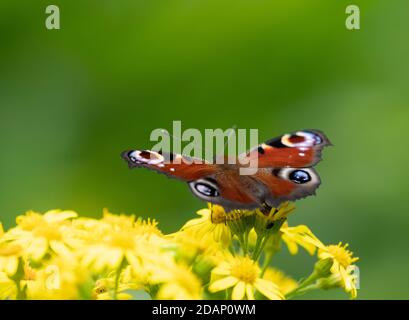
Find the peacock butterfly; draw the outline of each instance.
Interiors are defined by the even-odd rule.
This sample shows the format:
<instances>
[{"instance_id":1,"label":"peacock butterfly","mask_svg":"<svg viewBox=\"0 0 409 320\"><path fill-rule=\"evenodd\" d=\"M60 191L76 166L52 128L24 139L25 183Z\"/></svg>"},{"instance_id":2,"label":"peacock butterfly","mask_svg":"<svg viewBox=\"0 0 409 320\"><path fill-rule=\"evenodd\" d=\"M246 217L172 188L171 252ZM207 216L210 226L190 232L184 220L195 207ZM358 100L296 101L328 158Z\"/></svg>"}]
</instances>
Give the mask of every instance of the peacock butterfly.
<instances>
[{"instance_id":1,"label":"peacock butterfly","mask_svg":"<svg viewBox=\"0 0 409 320\"><path fill-rule=\"evenodd\" d=\"M251 159L257 156L258 168L254 175L240 175L239 170L241 166L239 161L234 164L215 164L173 153L157 152L146 150L131 150L125 151L120 155L128 164L129 168L144 167L183 181L187 182L193 194L205 201L223 206L226 212L236 209L248 209L277 207L282 202L295 200L313 195L320 184L319 176L313 167L321 160L321 152L324 147L331 144L327 137L320 130L304 130L285 134L267 141L239 156Z\"/></svg>"}]
</instances>

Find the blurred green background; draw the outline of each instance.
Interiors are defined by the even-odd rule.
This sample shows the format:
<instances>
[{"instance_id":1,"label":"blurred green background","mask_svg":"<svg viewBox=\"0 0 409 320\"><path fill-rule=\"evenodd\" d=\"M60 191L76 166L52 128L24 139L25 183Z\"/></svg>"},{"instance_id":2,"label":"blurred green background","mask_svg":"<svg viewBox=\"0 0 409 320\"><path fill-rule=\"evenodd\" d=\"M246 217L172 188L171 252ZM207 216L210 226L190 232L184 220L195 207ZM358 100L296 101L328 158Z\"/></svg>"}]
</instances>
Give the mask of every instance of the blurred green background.
<instances>
[{"instance_id":1,"label":"blurred green background","mask_svg":"<svg viewBox=\"0 0 409 320\"><path fill-rule=\"evenodd\" d=\"M106 1L63 1L1 0L0 6L0 219L6 227L12 226L16 216L30 209L43 211L54 208L73 209L83 215L100 217L104 206L112 211L155 217L165 232L175 231L204 204L193 196L185 185L145 170L129 171L118 154L129 147L148 148L152 146L149 137L151 130L160 127L171 129L172 120L181 120L183 128L228 128L235 124L240 128L258 128L260 141L297 129L316 128L325 131L336 147L325 149L324 160L318 167L323 183L316 196L297 202L297 211L290 219L290 224L308 224L324 243L350 242L350 247L361 259L359 263L361 277L359 295L361 299L409 299L408 211L407 188L409 151L407 142L409 119L409 34L409 1L352 1L361 8L361 31L348 31L345 27L345 8L351 1L200 0L168 1L139 0ZM274 261L296 279L310 273L314 259L303 253L291 259L285 249ZM45 30L45 6L56 3L61 9L61 30ZM304 298L348 298L341 290L310 294Z\"/></svg>"}]
</instances>

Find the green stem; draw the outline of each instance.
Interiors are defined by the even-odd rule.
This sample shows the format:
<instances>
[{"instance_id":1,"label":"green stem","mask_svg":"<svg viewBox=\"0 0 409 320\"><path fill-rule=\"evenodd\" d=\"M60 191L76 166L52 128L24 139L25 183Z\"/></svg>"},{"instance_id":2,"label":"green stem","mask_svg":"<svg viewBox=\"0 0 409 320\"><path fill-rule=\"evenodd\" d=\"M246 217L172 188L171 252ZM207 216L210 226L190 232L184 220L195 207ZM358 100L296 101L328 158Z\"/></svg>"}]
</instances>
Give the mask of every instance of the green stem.
<instances>
[{"instance_id":1,"label":"green stem","mask_svg":"<svg viewBox=\"0 0 409 320\"><path fill-rule=\"evenodd\" d=\"M296 288L290 292L286 295L286 299L290 299L294 297L305 293L305 292L315 288L315 285L312 284L321 276L316 272L315 271L306 279Z\"/></svg>"},{"instance_id":2,"label":"green stem","mask_svg":"<svg viewBox=\"0 0 409 320\"><path fill-rule=\"evenodd\" d=\"M268 236L264 236L260 242L260 243L259 247L257 251L255 249L253 256L253 260L258 261L259 258L267 242L270 238L269 234Z\"/></svg>"},{"instance_id":3,"label":"green stem","mask_svg":"<svg viewBox=\"0 0 409 320\"><path fill-rule=\"evenodd\" d=\"M21 284L21 280L20 282L19 280L15 282L16 284L17 291L16 300L26 300L27 298L26 294L25 285L22 289Z\"/></svg>"},{"instance_id":4,"label":"green stem","mask_svg":"<svg viewBox=\"0 0 409 320\"><path fill-rule=\"evenodd\" d=\"M253 253L252 259L255 260L256 256L257 255L261 245L263 239L261 237L257 236L257 238Z\"/></svg>"},{"instance_id":5,"label":"green stem","mask_svg":"<svg viewBox=\"0 0 409 320\"><path fill-rule=\"evenodd\" d=\"M125 265L125 259L123 258L116 272L115 278L114 289L113 296L113 300L117 300L117 294L119 286L119 283L121 272Z\"/></svg>"},{"instance_id":6,"label":"green stem","mask_svg":"<svg viewBox=\"0 0 409 320\"><path fill-rule=\"evenodd\" d=\"M25 263L21 257L19 259L17 270L15 274L10 278L15 282L16 286L16 291L17 289L16 298L18 300L23 300L27 299L26 288L26 286L21 287L21 282L24 278L24 263Z\"/></svg>"},{"instance_id":7,"label":"green stem","mask_svg":"<svg viewBox=\"0 0 409 320\"><path fill-rule=\"evenodd\" d=\"M248 247L246 239L246 235L245 234L241 234L238 236L239 240L240 246L243 252L243 254L244 256L248 254Z\"/></svg>"},{"instance_id":8,"label":"green stem","mask_svg":"<svg viewBox=\"0 0 409 320\"><path fill-rule=\"evenodd\" d=\"M245 232L244 237L244 249L246 256L248 253L248 244L249 236L249 232L247 232L249 231Z\"/></svg>"},{"instance_id":9,"label":"green stem","mask_svg":"<svg viewBox=\"0 0 409 320\"><path fill-rule=\"evenodd\" d=\"M262 278L264 275L267 269L271 262L273 256L275 252L273 251L268 251L265 256L263 263L261 275L260 277Z\"/></svg>"}]
</instances>

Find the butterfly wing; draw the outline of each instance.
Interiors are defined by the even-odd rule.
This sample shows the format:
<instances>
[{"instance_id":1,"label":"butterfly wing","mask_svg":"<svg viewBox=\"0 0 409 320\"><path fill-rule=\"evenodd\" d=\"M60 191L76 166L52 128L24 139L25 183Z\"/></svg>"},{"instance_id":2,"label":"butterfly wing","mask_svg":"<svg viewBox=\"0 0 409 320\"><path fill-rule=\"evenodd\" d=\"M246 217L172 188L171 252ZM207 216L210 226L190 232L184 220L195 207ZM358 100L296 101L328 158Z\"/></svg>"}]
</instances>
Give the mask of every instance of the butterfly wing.
<instances>
[{"instance_id":1,"label":"butterfly wing","mask_svg":"<svg viewBox=\"0 0 409 320\"><path fill-rule=\"evenodd\" d=\"M265 187L260 184L255 184L250 176L241 176L238 174L238 170L222 170L212 175L203 177L197 180L191 181L189 184L191 191L202 200L223 206L226 211L227 212L234 209L253 209L261 206L263 204L259 202L260 196L264 191L257 188L258 186Z\"/></svg>"},{"instance_id":2,"label":"butterfly wing","mask_svg":"<svg viewBox=\"0 0 409 320\"><path fill-rule=\"evenodd\" d=\"M318 130L303 130L282 135L282 136L268 140L240 157L248 157L247 161L251 161L257 158L258 166L260 168L264 168L268 167L277 168L291 167L296 168L304 168L313 166L321 160L321 152L324 147L331 144L329 140L324 133Z\"/></svg>"},{"instance_id":3,"label":"butterfly wing","mask_svg":"<svg viewBox=\"0 0 409 320\"><path fill-rule=\"evenodd\" d=\"M321 152L324 147L331 144L329 140L324 133L318 130L303 130L282 135L282 136L269 140L248 152L246 156L251 160L257 157L257 162L258 170L253 177L258 183L262 183L268 189L267 193L263 195L265 203L273 207L277 206L281 203L287 201L292 201L313 195L320 184L320 178L318 174L312 167L318 163L321 159Z\"/></svg>"},{"instance_id":4,"label":"butterfly wing","mask_svg":"<svg viewBox=\"0 0 409 320\"><path fill-rule=\"evenodd\" d=\"M240 167L236 165L228 165L210 164L205 161L171 153L162 153L146 150L132 150L123 152L122 157L128 164L129 168L144 167L187 182L192 192L201 199L212 203L221 205L228 211L235 209L253 209L261 206L265 203L276 208L281 202L296 200L314 194L320 183L320 178L312 166L321 160L321 150L327 145L331 144L326 136L319 130L304 130L287 134L270 140L249 151L244 156L251 160L257 157L258 169L254 175L240 175Z\"/></svg>"},{"instance_id":5,"label":"butterfly wing","mask_svg":"<svg viewBox=\"0 0 409 320\"><path fill-rule=\"evenodd\" d=\"M177 179L187 182L193 194L205 201L224 206L227 210L241 208L255 208L259 206L257 202L257 197L244 187L242 179L238 174L238 170L230 169L223 166L210 164L202 160L171 153L160 153L148 150L130 150L122 153L122 157L128 164L130 168L144 167Z\"/></svg>"},{"instance_id":6,"label":"butterfly wing","mask_svg":"<svg viewBox=\"0 0 409 320\"><path fill-rule=\"evenodd\" d=\"M205 176L188 184L194 194L203 200L223 206L227 212L234 209L252 209L261 207L266 204L272 207L277 207L283 202L297 200L314 194L320 183L320 178L316 171L312 168L260 168L255 175L247 176L240 175L238 170L223 170L210 176Z\"/></svg>"},{"instance_id":7,"label":"butterfly wing","mask_svg":"<svg viewBox=\"0 0 409 320\"><path fill-rule=\"evenodd\" d=\"M254 176L254 179L265 185L268 191L264 196L264 202L272 207L276 207L281 203L287 201L292 201L314 195L316 190L320 184L320 177L314 168L260 168Z\"/></svg>"},{"instance_id":8,"label":"butterfly wing","mask_svg":"<svg viewBox=\"0 0 409 320\"><path fill-rule=\"evenodd\" d=\"M201 177L213 174L216 170L216 165L209 164L203 160L184 156L172 153L160 153L149 150L129 150L124 152L120 155L128 164L129 168L135 168L142 167L156 171L156 172L165 174L170 177L182 180L187 182L201 178Z\"/></svg>"}]
</instances>

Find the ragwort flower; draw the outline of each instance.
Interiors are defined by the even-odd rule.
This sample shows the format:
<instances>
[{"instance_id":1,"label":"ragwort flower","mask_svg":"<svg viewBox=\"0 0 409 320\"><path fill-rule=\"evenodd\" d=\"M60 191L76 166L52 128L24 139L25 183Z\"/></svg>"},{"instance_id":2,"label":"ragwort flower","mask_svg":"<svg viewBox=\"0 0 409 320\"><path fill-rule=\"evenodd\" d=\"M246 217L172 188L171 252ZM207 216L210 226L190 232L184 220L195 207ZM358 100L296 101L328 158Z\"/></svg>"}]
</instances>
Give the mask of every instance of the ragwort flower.
<instances>
[{"instance_id":1,"label":"ragwort flower","mask_svg":"<svg viewBox=\"0 0 409 320\"><path fill-rule=\"evenodd\" d=\"M234 300L240 300L246 297L251 300L254 300L254 289L270 300L279 300L284 299L284 295L280 291L278 286L271 281L261 278L260 275L261 271L256 262L247 257L232 257L232 256L212 270L212 274L213 280L209 287L209 292L216 292L230 288L232 288L231 298Z\"/></svg>"}]
</instances>

